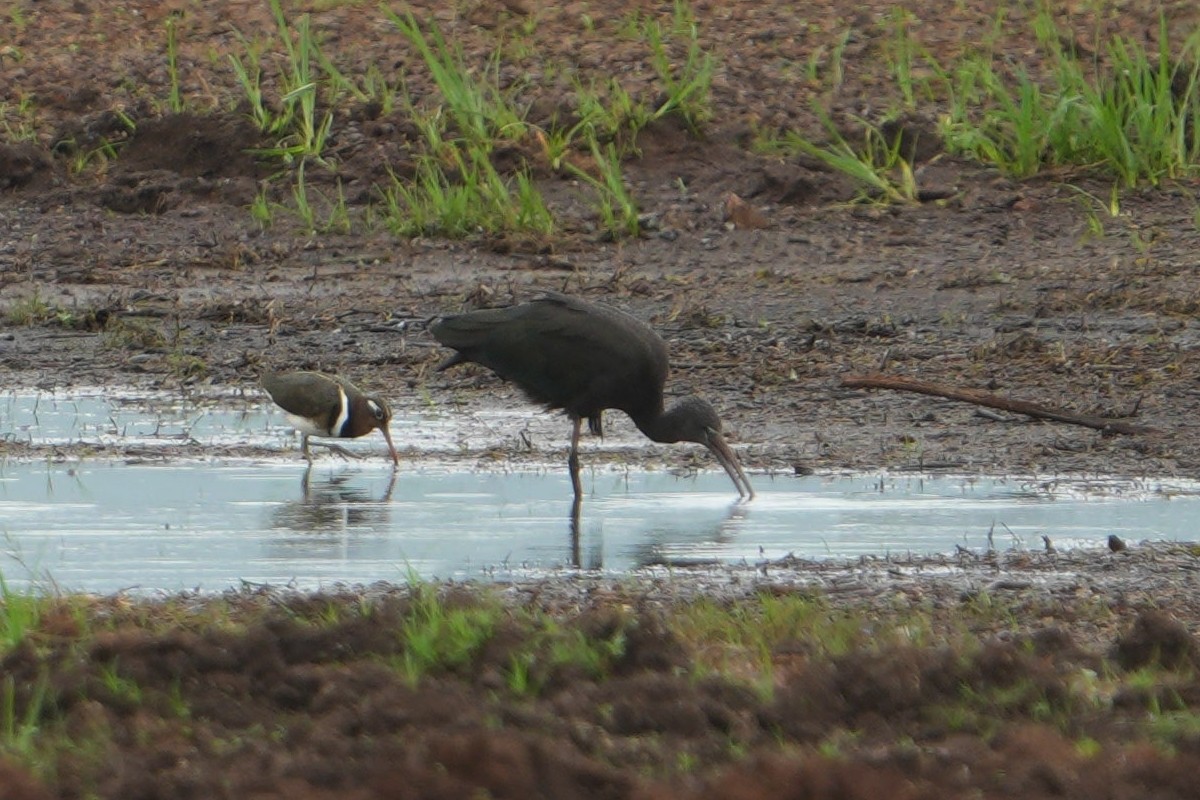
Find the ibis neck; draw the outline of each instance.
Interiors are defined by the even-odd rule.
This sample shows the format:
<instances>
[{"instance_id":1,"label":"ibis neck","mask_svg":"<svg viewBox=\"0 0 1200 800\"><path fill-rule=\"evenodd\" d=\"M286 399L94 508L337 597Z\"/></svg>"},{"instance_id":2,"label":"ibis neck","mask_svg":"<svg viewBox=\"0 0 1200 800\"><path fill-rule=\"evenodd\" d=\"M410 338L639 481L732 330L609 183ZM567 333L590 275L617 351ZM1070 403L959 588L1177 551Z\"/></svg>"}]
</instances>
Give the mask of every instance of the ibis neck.
<instances>
[{"instance_id":1,"label":"ibis neck","mask_svg":"<svg viewBox=\"0 0 1200 800\"><path fill-rule=\"evenodd\" d=\"M653 441L660 443L675 443L683 440L682 432L683 424L682 406L678 405L664 411L661 405L650 412L631 417L640 431Z\"/></svg>"}]
</instances>

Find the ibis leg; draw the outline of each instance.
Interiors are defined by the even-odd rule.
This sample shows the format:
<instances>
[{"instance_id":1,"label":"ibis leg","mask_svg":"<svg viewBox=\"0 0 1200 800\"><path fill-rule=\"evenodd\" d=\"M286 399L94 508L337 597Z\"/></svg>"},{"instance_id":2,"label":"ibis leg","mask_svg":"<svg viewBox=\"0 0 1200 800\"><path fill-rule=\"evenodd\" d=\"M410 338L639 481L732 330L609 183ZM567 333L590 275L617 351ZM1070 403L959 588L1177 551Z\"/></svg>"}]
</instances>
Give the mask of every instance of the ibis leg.
<instances>
[{"instance_id":1,"label":"ibis leg","mask_svg":"<svg viewBox=\"0 0 1200 800\"><path fill-rule=\"evenodd\" d=\"M309 449L309 435L303 432L301 435L302 446L302 450L304 457L309 463L311 465L313 459Z\"/></svg>"},{"instance_id":2,"label":"ibis leg","mask_svg":"<svg viewBox=\"0 0 1200 800\"><path fill-rule=\"evenodd\" d=\"M572 436L568 464L575 495L577 499L582 498L582 490L578 452L582 420L581 418L575 417L572 421L573 425Z\"/></svg>"}]
</instances>

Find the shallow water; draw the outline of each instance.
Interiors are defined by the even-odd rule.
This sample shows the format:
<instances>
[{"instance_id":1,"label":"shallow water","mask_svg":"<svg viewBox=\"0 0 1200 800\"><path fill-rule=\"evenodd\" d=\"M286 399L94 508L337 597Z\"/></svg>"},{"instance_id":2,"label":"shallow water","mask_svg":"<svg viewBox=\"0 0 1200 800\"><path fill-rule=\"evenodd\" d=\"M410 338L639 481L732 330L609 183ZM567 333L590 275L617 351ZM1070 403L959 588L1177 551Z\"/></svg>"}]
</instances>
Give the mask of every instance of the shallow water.
<instances>
[{"instance_id":1,"label":"shallow water","mask_svg":"<svg viewBox=\"0 0 1200 800\"><path fill-rule=\"evenodd\" d=\"M863 554L945 552L959 545L982 550L991 530L996 547L1042 547L1040 534L1049 534L1059 548L1100 545L1109 532L1131 540L1192 538L1196 499L1135 491L1110 495L1056 494L1016 482L957 478L891 479L872 477L756 478L757 499L736 503L726 475L713 472L681 479L669 473L585 471L586 498L576 538L569 520L570 488L565 472L460 472L318 464L305 481L303 466L290 463L131 465L85 462L75 465L9 464L0 469L0 569L11 585L38 584L98 592L132 589L217 591L246 581L312 588L340 582L404 581L410 576L489 580L576 566L620 572L651 564L750 563L791 554L806 557L843 557Z\"/></svg>"},{"instance_id":2,"label":"shallow water","mask_svg":"<svg viewBox=\"0 0 1200 800\"><path fill-rule=\"evenodd\" d=\"M296 450L299 439L280 411L258 390L194 398L165 393L93 388L68 392L0 393L0 439L35 445L72 445L87 444L141 448L151 453L155 448L190 448L197 459L206 456L204 448L236 446ZM544 413L529 405L511 409L460 409L445 404L424 412L397 408L390 427L398 449L416 458L499 447L527 449L531 439L558 448L565 447L571 427L562 416ZM588 439L588 450L616 449L646 442L620 414L614 416L603 439ZM384 455L387 448L381 435L375 432L363 438L339 442L347 449L362 455Z\"/></svg>"},{"instance_id":3,"label":"shallow water","mask_svg":"<svg viewBox=\"0 0 1200 800\"><path fill-rule=\"evenodd\" d=\"M37 445L63 445L83 443L101 445L177 446L189 443L215 445L243 443L246 436L266 437L270 420L264 404L241 401L234 395L200 401L158 393L97 388L63 393L46 392L34 394L0 393L0 437L12 441Z\"/></svg>"},{"instance_id":4,"label":"shallow water","mask_svg":"<svg viewBox=\"0 0 1200 800\"><path fill-rule=\"evenodd\" d=\"M715 470L698 474L584 468L586 498L578 527L570 524L570 484L560 458L540 470L508 471L501 457L493 470L465 469L440 456L462 450L475 453L532 438L561 444L567 427L561 418L522 410L416 414L396 418L393 428L406 453L402 470L392 473L378 434L349 444L374 458L348 464L325 458L307 473L291 429L261 396L227 395L202 401L99 391L68 394L0 395L0 437L38 444L184 445L192 459L150 464L88 459L67 463L6 461L0 464L0 572L11 586L41 585L82 591L224 589L246 582L294 585L301 588L422 578L500 579L566 568L622 572L648 565L758 562L791 554L811 558L897 553L926 554L987 547L1040 549L1047 534L1059 549L1101 546L1110 532L1130 540L1195 539L1195 486L1109 480L1086 483L997 479L866 476L836 477L752 476L759 496L751 503L738 503L728 477ZM221 462L207 455L214 446L249 444L281 450L278 458ZM638 439L618 431L598 446L616 447Z\"/></svg>"}]
</instances>

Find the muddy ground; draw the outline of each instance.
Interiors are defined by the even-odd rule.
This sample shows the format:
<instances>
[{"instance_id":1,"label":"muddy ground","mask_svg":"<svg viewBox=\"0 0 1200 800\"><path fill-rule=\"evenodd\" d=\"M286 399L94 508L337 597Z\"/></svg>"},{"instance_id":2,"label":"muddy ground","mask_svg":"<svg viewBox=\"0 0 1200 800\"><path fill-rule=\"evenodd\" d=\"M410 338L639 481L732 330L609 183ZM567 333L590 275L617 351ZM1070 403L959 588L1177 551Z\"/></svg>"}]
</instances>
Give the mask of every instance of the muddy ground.
<instances>
[{"instance_id":1,"label":"muddy ground","mask_svg":"<svg viewBox=\"0 0 1200 800\"><path fill-rule=\"evenodd\" d=\"M754 140L790 129L821 139L814 99L840 120L882 121L898 104L888 53L898 17L889 2L695 3L701 43L716 59L712 118L700 137L668 118L643 131L625 173L648 223L642 237L612 241L598 234L584 188L525 152L562 225L548 238L399 239L367 223L375 186L392 170L411 169L411 120L347 98L338 106L326 165L308 168L314 196L334 197L339 181L356 223L353 232L310 233L285 210L264 228L247 210L260 190L286 207L292 186L279 167L246 151L271 145L246 119L226 55L273 26L266 2L8 0L0 24L0 372L5 390L99 385L153 386L187 393L254 384L264 368L314 368L344 373L402 406L522 404L519 394L480 372L434 373L440 354L422 324L439 313L524 299L547 287L616 304L651 322L672 346L671 393L702 392L718 406L750 471L892 469L1194 477L1200 463L1196 254L1200 241L1194 183L1126 191L1110 217L1108 184L1081 171L1018 181L940 152L934 133L935 100L906 118L925 203L851 205L859 187L808 158L757 153ZM790 571L786 592L814 591L836 608L864 610L864 624L913 611L951 618L989 589L1005 594L1005 625L980 624L981 652L949 665L939 647L859 648L835 663L782 644L771 659L789 666L765 700L730 674L696 681L697 650L646 635L607 676L560 682L535 699L505 695L490 678L504 650L411 689L372 658L397 647L373 626L407 614L400 600L368 624L319 635L268 614L229 631L185 615L179 631L137 630L151 611L124 611L103 643L69 626L6 655L3 672L26 682L47 669L56 695L48 719L111 732L111 749L76 754L52 768L25 754L4 768L31 778L0 782L0 796L213 797L715 797L1190 796L1195 733L1144 744L1145 696L1103 701L1049 720L1018 702L992 725L931 723L924 710L973 690L1031 684L1052 701L1083 673L1109 676L1138 665L1107 654L1143 610L1155 605L1195 626L1193 554L1146 548L1071 565L1066 590L1043 584L1036 570L1063 564L1042 553L1004 565L1033 575L995 586L991 562L929 570L919 590L895 590L886 564L867 576L885 603L831 590L802 563L739 578L748 587ZM571 105L564 64L653 98L656 88L643 43L627 35L631 9L669 21L670 3L413 2L478 65L503 42L502 81L520 85L536 123ZM304 6L342 72L363 76L372 65L426 104L437 99L419 60L371 4L322 3ZM1152 426L1156 434L1118 435L914 395L842 389L841 377L875 370ZM1057 22L1086 57L1099 36L1154 37L1161 10L1175 36L1195 29L1193 3L1062 3ZM995 4L939 1L916 6L910 31L934 57L948 60L991 30ZM182 692L191 709L185 723L154 703L130 708L87 687L115 659L152 693ZM704 580L678 575L617 584L623 625L651 633L674 604L654 601L656 585L704 586ZM1006 63L1039 69L1028 9L1013 7L995 42ZM184 114L169 112L165 22L175 16ZM597 589L568 581L521 595L574 591L553 610L574 626ZM1171 700L1184 715L1198 695L1189 668L1171 674ZM646 446L620 455L704 462L688 449ZM74 457L71 447L44 454L4 439L4 455ZM726 219L731 192L762 217ZM569 426L531 445L561 453ZM99 666L59 669L81 651Z\"/></svg>"}]
</instances>

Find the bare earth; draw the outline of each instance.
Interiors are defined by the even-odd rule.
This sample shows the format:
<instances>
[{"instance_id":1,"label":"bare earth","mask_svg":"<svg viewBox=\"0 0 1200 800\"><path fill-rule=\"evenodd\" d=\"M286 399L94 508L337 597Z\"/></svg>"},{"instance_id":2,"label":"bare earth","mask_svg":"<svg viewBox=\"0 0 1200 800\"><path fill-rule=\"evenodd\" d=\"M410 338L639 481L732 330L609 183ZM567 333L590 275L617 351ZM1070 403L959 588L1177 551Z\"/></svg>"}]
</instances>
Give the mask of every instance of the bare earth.
<instances>
[{"instance_id":1,"label":"bare earth","mask_svg":"<svg viewBox=\"0 0 1200 800\"><path fill-rule=\"evenodd\" d=\"M918 139L917 175L931 202L893 206L849 205L857 187L808 158L760 156L750 146L758 131L798 130L824 139L811 102L822 97L838 120L880 120L898 102L886 55L895 28L893 3L695 2L702 43L717 61L713 118L703 138L666 119L644 131L625 173L649 224L641 238L609 241L598 235L584 189L525 152L564 229L552 241L400 239L364 223L375 184L411 168L410 120L347 98L337 110L327 165L307 173L314 195L346 193L356 232L309 233L283 209L265 229L246 209L278 167L246 152L270 144L246 120L225 54L274 29L266 2L13 0L0 34L0 372L5 390L127 384L197 393L233 386L251 390L267 367L333 370L386 394L396 406L521 404L518 393L481 372L434 373L441 354L423 328L438 313L523 300L548 287L615 304L651 322L672 346L671 393L702 392L719 407L749 470L938 469L960 472L1195 477L1200 466L1198 222L1194 184L1124 192L1110 217L1108 184L1074 173L1017 182L937 151L934 103L905 122ZM46 723L111 733L108 750L67 754L53 770L24 759L0 760L0 797L806 797L1192 797L1198 730L1150 744L1142 724L1149 700L1128 689L1084 709L1068 702L1082 673L1110 678L1148 663L1167 664L1167 696L1185 714L1200 696L1194 665L1196 554L1185 548L1137 546L1116 555L993 554L946 564L776 565L735 575L652 575L613 584L583 578L506 591L513 607L539 603L588 635L627 625L625 653L609 675L552 677L535 697L511 697L494 680L509 653L504 643L414 688L380 664L398 648L387 627L411 611L403 591L370 594L378 612L314 630L321 603L358 604L362 598L241 598L246 619L228 628L190 606L173 629L112 598L96 605L113 630L100 636L60 619L0 661L27 703L40 674L55 692ZM572 105L564 65L654 96L644 42L621 33L631 8L669 21L670 3L412 2L478 65L503 41L502 81L518 84L538 124ZM774 691L766 697L727 672L697 680L689 668L703 655L663 630L662 618L706 593L729 602L755 591L812 593L833 608L863 611L863 626L916 611L976 645L951 659L937 642L814 654L800 641L775 653ZM327 53L348 76L375 66L420 102L437 97L421 61L370 3L305 5ZM916 395L842 389L841 376L880 371L1155 427L1157 434L1117 435ZM1124 3L1094 14L1095 3L1066 2L1058 19L1082 47L1100 33L1155 37L1160 10L1182 36L1200 19L1193 3ZM937 58L948 59L991 29L995 3L934 1L917 5L911 33ZM966 688L979 693L1025 685L1054 712L1022 699L993 721L954 725L926 713ZM1027 11L1013 8L996 44L1009 62L1039 68ZM177 17L184 115L168 114L164 23ZM131 705L98 689L105 666L117 663L155 701ZM1109 651L1149 607L1184 621L1150 616L1141 661ZM712 466L689 449L646 446L619 455ZM766 226L740 226L725 218L730 192L760 211ZM73 458L72 448L46 453L0 440L0 456ZM273 182L271 199L288 204L288 179ZM174 691L192 710L171 716Z\"/></svg>"}]
</instances>

